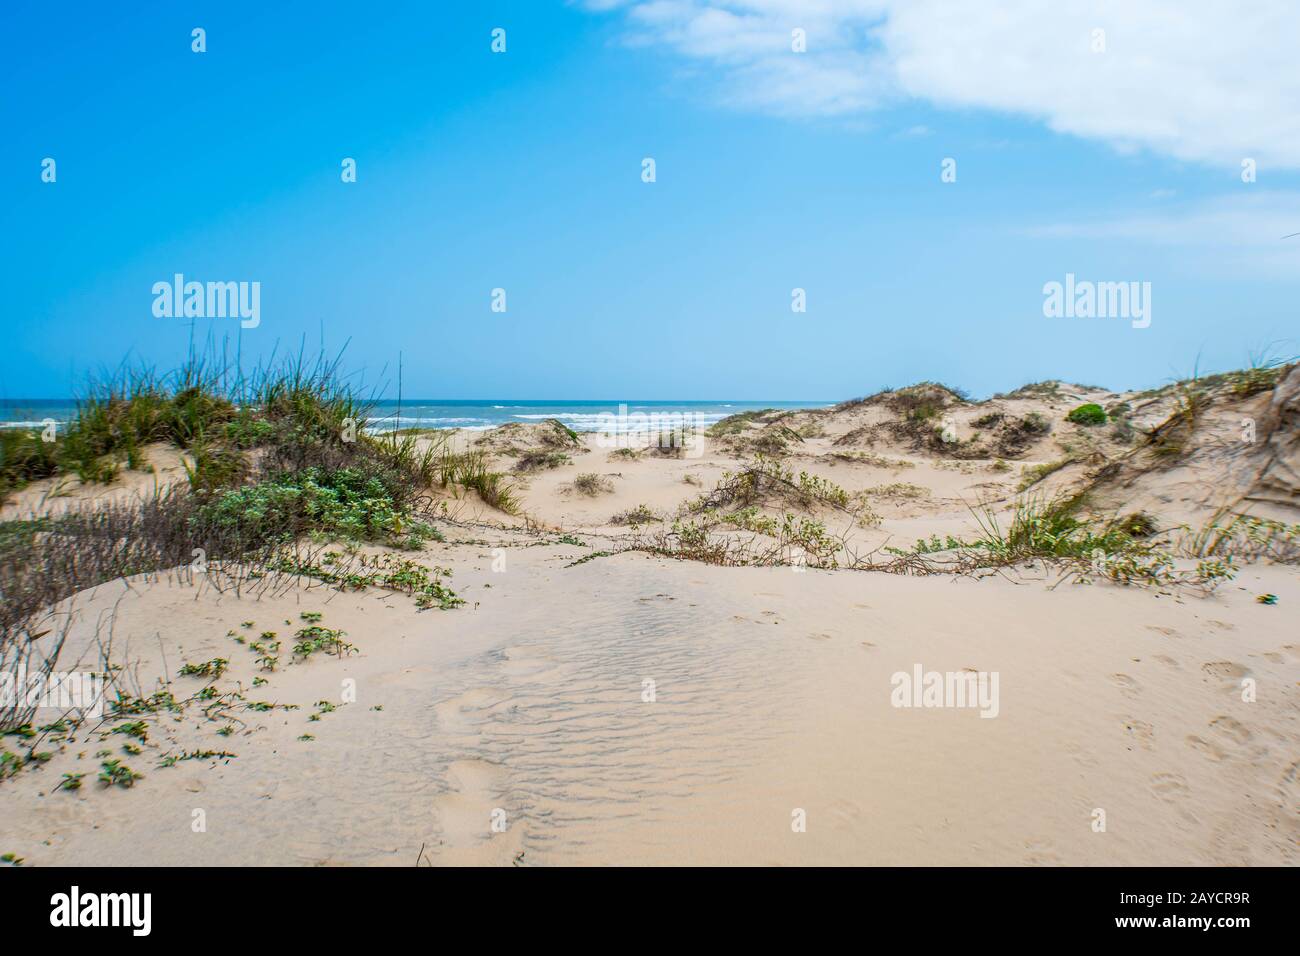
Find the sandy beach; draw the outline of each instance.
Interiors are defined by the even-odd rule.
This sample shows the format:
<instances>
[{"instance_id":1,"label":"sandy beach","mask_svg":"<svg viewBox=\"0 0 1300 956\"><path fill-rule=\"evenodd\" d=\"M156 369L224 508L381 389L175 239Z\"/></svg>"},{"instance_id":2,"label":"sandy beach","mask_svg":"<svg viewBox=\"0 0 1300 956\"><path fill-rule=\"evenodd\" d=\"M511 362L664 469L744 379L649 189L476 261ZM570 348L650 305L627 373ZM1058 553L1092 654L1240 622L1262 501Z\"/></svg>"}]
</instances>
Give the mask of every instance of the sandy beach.
<instances>
[{"instance_id":1,"label":"sandy beach","mask_svg":"<svg viewBox=\"0 0 1300 956\"><path fill-rule=\"evenodd\" d=\"M1008 519L1018 501L1086 492L1090 516L1148 515L1157 533L1182 541L1225 508L1280 521L1295 514L1297 371L1249 394L1222 381L1175 459L1156 457L1144 435L1177 419L1177 389L1125 395L1053 383L978 403L926 385L827 408L726 420L683 448L619 451L611 438L547 423L419 439L487 453L520 494L512 516L467 490L433 490L426 511L440 538L400 557L444 570L463 606L428 610L395 590L340 588L306 576L275 574L245 582L239 594L188 568L104 583L60 603L71 624L60 667L111 665L124 699L156 703L4 743L44 754L0 785L0 848L34 865L552 865L556 864L1207 865L1294 864L1300 835L1300 650L1290 609L1300 597L1295 566L1272 554L1241 557L1233 577L1206 586L1183 551L1174 556L1176 578L1148 583L1045 559L948 572L882 568L921 539L971 536L980 507ZM773 463L842 488L847 497L757 498L709 532L745 545L721 563L682 552L682 522L710 513L692 505L737 474ZM184 475L179 455L158 446L154 473L127 472L110 486L35 481L5 505L5 519L136 496ZM898 706L897 675L996 675L994 706ZM812 553L762 519L794 514L821 522L836 544ZM288 647L312 626L343 632L347 647L300 655ZM120 759L142 776L127 787L94 782L104 759ZM1068 412L1086 402L1117 410L1105 429L1069 422ZM1258 421L1257 442L1237 438L1243 415ZM221 660L215 672L184 674L184 665ZM910 412L922 398L935 408L917 425ZM86 776L77 790L59 786L66 774ZM272 670L258 660L283 644Z\"/></svg>"},{"instance_id":2,"label":"sandy beach","mask_svg":"<svg viewBox=\"0 0 1300 956\"><path fill-rule=\"evenodd\" d=\"M248 688L257 671L225 633L246 619L273 626L315 608L359 645L358 656L292 667L250 696L302 708L241 716L229 738L204 720L165 721L150 729L150 750L223 750L239 756L153 769L132 789L51 794L57 774L90 766L98 735L87 735L46 767L3 788L6 846L33 863L93 865L392 865L435 864L583 863L1236 865L1294 863L1297 835L1296 678L1300 649L1284 617L1254 603L1251 592L1271 590L1284 602L1300 599L1293 572L1265 568L1211 601L1179 601L1121 589L1047 591L1043 581L880 579L817 571L703 568L627 555L566 570L575 549L559 546L512 551L510 572L493 576L485 557L460 548L461 584L479 605L455 614L417 613L402 602L317 593L238 602L186 586L154 586L137 595L106 587L81 609L89 615L117 605L119 636L146 686L163 662L232 656L221 686ZM941 670L998 670L1002 694L997 720L968 712L891 708L890 675L915 663ZM338 700L345 679L356 680L357 700L311 722L318 700ZM1259 700L1243 704L1237 690L1243 675L1259 681ZM1090 829L1096 807L1108 813L1105 834ZM806 810L807 832L791 832L794 810ZM207 833L190 831L196 808L205 810ZM507 815L504 833L490 829L497 808ZM645 679L656 681L656 700L642 700Z\"/></svg>"}]
</instances>

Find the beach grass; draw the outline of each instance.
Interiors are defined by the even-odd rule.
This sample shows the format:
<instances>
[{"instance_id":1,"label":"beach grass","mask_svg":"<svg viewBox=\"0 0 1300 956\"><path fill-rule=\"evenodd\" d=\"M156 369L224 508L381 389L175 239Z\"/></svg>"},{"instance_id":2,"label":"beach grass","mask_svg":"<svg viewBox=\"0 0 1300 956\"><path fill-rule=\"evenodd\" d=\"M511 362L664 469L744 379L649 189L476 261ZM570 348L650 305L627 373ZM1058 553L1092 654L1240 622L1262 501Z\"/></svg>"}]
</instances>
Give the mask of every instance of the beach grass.
<instances>
[{"instance_id":1,"label":"beach grass","mask_svg":"<svg viewBox=\"0 0 1300 956\"><path fill-rule=\"evenodd\" d=\"M337 360L299 358L237 377L218 364L198 358L170 376L138 369L91 388L54 442L35 429L0 431L0 491L9 496L37 478L77 477L84 483L112 481L123 469L146 469L150 448L162 444L181 450L187 480L140 495L80 503L51 515L0 522L0 665L10 669L33 658L37 641L63 626L53 623L51 608L74 594L114 579L161 573L204 573L236 588L275 573L295 574L321 567L316 554L330 542L417 550L439 534L423 519L431 488L474 490L487 505L512 513L518 506L517 492L481 452L453 453L445 437L369 433L364 429L373 405L340 377ZM355 587L380 586L417 595L422 606L450 608L462 602L438 580L446 572L409 563L398 573L352 573L335 566L328 574L336 581ZM64 635L57 633L41 646L40 667L52 668ZM0 712L0 727L21 719L20 708Z\"/></svg>"}]
</instances>

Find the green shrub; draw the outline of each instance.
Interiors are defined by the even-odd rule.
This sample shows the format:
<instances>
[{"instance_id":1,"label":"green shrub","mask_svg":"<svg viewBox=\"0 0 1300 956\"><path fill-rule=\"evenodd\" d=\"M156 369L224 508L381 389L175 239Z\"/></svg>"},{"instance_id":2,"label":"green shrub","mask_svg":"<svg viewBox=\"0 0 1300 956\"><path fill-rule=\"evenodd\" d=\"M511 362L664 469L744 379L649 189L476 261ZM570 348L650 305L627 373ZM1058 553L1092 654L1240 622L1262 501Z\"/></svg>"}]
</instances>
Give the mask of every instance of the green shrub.
<instances>
[{"instance_id":1,"label":"green shrub","mask_svg":"<svg viewBox=\"0 0 1300 956\"><path fill-rule=\"evenodd\" d=\"M1093 403L1088 403L1076 407L1067 414L1067 421L1087 427L1104 424L1108 419L1107 413L1100 405Z\"/></svg>"},{"instance_id":2,"label":"green shrub","mask_svg":"<svg viewBox=\"0 0 1300 956\"><path fill-rule=\"evenodd\" d=\"M236 530L242 539L261 543L288 540L306 531L316 531L346 539L401 543L405 535L427 536L428 528L417 522L404 522L404 510L380 476L352 468L329 471L311 467L298 472L280 474L269 480L225 491L200 507L192 520L200 528L209 527L224 531Z\"/></svg>"}]
</instances>

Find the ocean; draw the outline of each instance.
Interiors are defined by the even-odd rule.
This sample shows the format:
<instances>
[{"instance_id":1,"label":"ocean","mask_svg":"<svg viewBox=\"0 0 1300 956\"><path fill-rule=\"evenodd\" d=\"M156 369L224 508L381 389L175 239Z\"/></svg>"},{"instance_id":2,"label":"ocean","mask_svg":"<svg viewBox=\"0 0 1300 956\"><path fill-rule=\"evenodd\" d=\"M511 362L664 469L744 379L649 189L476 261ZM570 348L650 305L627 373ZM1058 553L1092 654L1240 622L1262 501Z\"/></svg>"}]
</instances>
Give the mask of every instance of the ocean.
<instances>
[{"instance_id":1,"label":"ocean","mask_svg":"<svg viewBox=\"0 0 1300 956\"><path fill-rule=\"evenodd\" d=\"M706 427L728 416L746 411L824 407L833 403L826 401L769 402L741 401L553 401L405 400L377 402L366 427L373 431L420 429L449 429L484 430L512 422L535 422L554 417L575 431L638 431L664 424ZM0 427L40 427L50 420L62 425L75 415L76 405L72 400L18 400L0 400Z\"/></svg>"}]
</instances>

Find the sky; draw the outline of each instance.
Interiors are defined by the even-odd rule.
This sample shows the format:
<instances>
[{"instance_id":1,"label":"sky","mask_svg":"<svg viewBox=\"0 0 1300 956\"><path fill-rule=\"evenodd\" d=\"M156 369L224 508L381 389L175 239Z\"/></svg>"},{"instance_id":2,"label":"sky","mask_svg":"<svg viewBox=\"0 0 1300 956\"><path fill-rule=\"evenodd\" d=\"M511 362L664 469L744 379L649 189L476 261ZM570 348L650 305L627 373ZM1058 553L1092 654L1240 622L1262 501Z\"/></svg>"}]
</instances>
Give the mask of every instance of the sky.
<instances>
[{"instance_id":1,"label":"sky","mask_svg":"<svg viewBox=\"0 0 1300 956\"><path fill-rule=\"evenodd\" d=\"M1300 249L1300 229L1300 4L1151 0L977 4L924 0L529 0L517 2L67 2L6 1L0 9L0 279L5 308L0 399L63 398L126 362L173 368L194 342L222 344L248 364L300 350L343 352L345 366L368 387L413 398L835 400L931 378L983 395L1047 377L1127 389L1299 352ZM187 280L260 283L259 319L157 316L154 286L181 273ZM1046 284L1134 281L1149 292L1149 319L1044 315ZM343 160L355 160L356 182L343 182Z\"/></svg>"}]
</instances>

